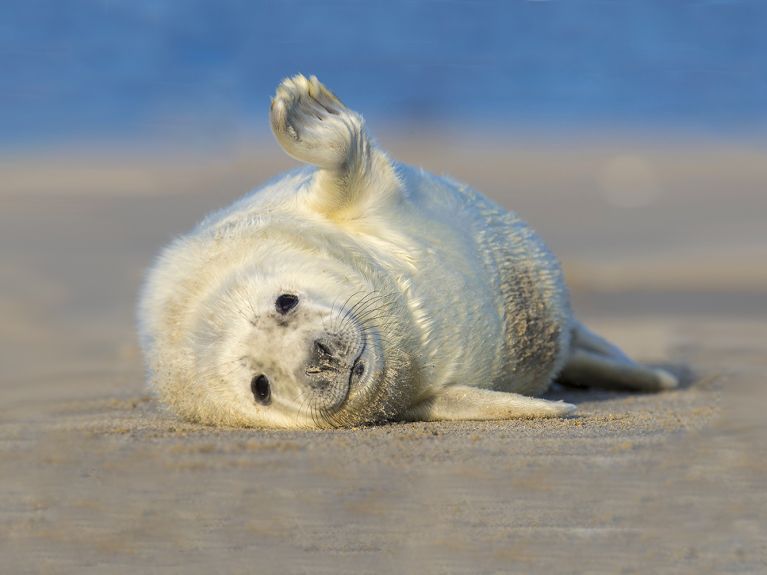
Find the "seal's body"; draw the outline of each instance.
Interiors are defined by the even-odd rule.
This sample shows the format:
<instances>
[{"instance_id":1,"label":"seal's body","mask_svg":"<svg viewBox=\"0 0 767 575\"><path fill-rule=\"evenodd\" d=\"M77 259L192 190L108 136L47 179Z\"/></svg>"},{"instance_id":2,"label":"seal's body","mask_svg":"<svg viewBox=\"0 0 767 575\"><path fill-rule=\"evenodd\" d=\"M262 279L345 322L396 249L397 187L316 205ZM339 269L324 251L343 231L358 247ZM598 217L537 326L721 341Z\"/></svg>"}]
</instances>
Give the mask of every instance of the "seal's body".
<instances>
[{"instance_id":1,"label":"seal's body","mask_svg":"<svg viewBox=\"0 0 767 575\"><path fill-rule=\"evenodd\" d=\"M575 406L526 396L543 392L558 374L562 382L656 390L677 385L671 374L639 366L573 319L559 264L540 239L521 219L464 185L392 162L366 136L362 120L315 79L300 76L284 81L272 103L271 118L274 135L290 155L317 167L287 174L202 222L195 230L166 249L149 276L140 304L140 324L151 380L166 402L190 419L211 423L292 428L346 426L389 420L493 419L566 415Z\"/></svg>"}]
</instances>

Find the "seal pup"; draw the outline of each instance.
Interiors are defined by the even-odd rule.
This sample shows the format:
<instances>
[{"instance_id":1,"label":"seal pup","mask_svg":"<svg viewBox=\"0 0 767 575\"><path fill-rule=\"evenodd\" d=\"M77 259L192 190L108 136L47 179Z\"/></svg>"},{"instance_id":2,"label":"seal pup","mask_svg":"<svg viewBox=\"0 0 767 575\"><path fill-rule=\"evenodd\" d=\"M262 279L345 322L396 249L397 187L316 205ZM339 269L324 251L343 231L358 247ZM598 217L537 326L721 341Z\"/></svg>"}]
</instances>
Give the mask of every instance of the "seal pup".
<instances>
[{"instance_id":1,"label":"seal pup","mask_svg":"<svg viewBox=\"0 0 767 575\"><path fill-rule=\"evenodd\" d=\"M676 379L668 372L639 365L574 319L559 263L532 229L518 217L467 186L393 161L367 135L363 120L315 78L299 75L282 81L271 104L270 121L275 138L289 155L312 166L285 174L202 221L192 232L176 240L163 251L148 275L139 304L140 335L151 385L171 408L190 420L219 425L291 428L345 427L395 420L481 420L564 416L574 411L574 405L531 397L544 392L555 378L566 384L652 391L675 387Z\"/></svg>"}]
</instances>

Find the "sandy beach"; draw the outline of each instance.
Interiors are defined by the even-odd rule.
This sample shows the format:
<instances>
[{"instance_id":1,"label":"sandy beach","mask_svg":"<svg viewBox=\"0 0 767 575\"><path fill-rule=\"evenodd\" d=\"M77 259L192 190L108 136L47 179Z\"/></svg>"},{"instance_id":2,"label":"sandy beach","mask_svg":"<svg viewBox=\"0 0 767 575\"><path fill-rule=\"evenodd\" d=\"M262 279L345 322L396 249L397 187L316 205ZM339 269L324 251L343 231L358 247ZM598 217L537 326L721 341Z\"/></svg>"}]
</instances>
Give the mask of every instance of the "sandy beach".
<instances>
[{"instance_id":1,"label":"sandy beach","mask_svg":"<svg viewBox=\"0 0 767 575\"><path fill-rule=\"evenodd\" d=\"M577 417L555 420L390 425L350 430L295 432L209 428L180 421L157 404L147 390L134 325L134 307L143 272L161 247L214 208L221 207L294 163L269 142L242 143L211 153L87 149L0 157L0 556L6 573L767 573L767 435L762 412L767 392L767 148L752 142L575 138L552 141L493 140L449 134L421 138L398 134L379 138L397 159L461 179L519 213L539 231L563 262L578 317L640 360L664 365L682 377L681 389L656 395L555 388L548 395L578 404Z\"/></svg>"}]
</instances>

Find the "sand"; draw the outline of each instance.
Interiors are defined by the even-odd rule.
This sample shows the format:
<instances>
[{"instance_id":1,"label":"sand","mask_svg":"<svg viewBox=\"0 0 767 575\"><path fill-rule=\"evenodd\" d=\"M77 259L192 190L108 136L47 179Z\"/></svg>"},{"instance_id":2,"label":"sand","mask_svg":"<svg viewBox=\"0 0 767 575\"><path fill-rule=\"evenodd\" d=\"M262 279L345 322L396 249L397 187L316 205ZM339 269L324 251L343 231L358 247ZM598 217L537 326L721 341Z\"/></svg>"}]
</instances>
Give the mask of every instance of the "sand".
<instances>
[{"instance_id":1,"label":"sand","mask_svg":"<svg viewBox=\"0 0 767 575\"><path fill-rule=\"evenodd\" d=\"M381 138L397 157L464 180L525 215L563 259L579 317L638 358L668 366L683 377L682 389L658 395L555 389L548 395L578 404L578 417L559 420L390 425L350 430L303 432L219 429L186 423L165 412L147 392L134 331L133 308L144 269L161 246L200 218L291 164L271 143L241 145L209 154L81 150L0 159L0 540L3 573L212 573L762 573L767 571L767 435L762 417L767 359L767 153L755 143L604 140L487 143L450 138Z\"/></svg>"}]
</instances>

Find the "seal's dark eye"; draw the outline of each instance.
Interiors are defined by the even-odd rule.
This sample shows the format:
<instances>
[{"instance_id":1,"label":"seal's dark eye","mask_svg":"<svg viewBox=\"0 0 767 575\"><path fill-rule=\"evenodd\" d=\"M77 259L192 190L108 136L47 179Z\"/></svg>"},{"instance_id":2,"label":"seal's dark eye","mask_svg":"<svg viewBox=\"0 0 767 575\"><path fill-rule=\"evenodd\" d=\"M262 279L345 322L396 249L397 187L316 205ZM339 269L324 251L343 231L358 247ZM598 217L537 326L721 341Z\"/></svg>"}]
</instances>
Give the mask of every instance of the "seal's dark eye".
<instances>
[{"instance_id":1,"label":"seal's dark eye","mask_svg":"<svg viewBox=\"0 0 767 575\"><path fill-rule=\"evenodd\" d=\"M255 400L264 405L268 405L270 403L271 399L270 385L269 380L265 375L262 374L254 377L251 381L251 390L254 396Z\"/></svg>"},{"instance_id":2,"label":"seal's dark eye","mask_svg":"<svg viewBox=\"0 0 767 575\"><path fill-rule=\"evenodd\" d=\"M277 298L275 306L277 310L280 314L285 314L294 308L295 308L299 301L298 296L291 294L282 294Z\"/></svg>"}]
</instances>

